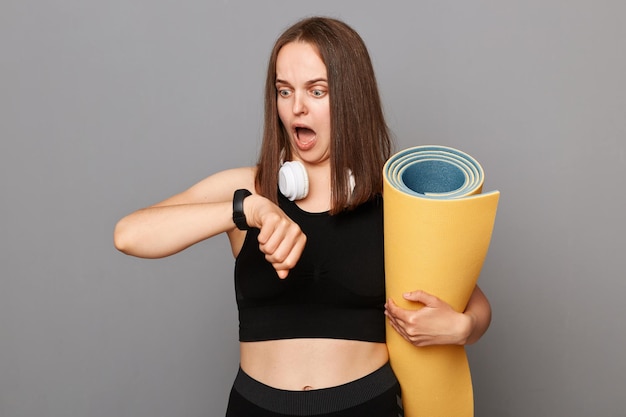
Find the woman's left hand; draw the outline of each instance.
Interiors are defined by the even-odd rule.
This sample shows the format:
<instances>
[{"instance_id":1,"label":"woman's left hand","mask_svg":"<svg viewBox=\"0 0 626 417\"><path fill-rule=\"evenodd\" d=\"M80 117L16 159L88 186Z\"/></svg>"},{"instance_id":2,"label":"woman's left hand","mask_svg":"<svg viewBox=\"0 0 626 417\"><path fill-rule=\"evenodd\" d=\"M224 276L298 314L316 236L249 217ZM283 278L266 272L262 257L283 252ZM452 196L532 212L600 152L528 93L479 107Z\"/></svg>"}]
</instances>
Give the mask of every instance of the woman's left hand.
<instances>
[{"instance_id":1,"label":"woman's left hand","mask_svg":"<svg viewBox=\"0 0 626 417\"><path fill-rule=\"evenodd\" d=\"M423 291L413 291L403 295L404 299L423 306L421 308L413 310L400 308L390 297L385 306L385 314L388 318L391 325L396 331L412 344L419 347L433 345L462 345L466 344L474 326L474 316L455 311L450 305L437 297Z\"/></svg>"}]
</instances>

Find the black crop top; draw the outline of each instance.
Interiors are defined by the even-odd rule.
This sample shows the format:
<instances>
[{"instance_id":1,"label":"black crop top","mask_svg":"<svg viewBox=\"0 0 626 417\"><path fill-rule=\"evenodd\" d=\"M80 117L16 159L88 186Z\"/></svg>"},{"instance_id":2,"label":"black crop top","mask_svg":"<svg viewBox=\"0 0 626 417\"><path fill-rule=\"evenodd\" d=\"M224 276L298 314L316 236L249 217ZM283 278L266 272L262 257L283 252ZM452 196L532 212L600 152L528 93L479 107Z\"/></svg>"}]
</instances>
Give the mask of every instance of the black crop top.
<instances>
[{"instance_id":1,"label":"black crop top","mask_svg":"<svg viewBox=\"0 0 626 417\"><path fill-rule=\"evenodd\" d=\"M350 211L331 216L327 213L307 213L279 193L279 205L289 217L299 225L307 237L307 243L299 261L285 279L280 279L270 263L265 260L264 255L258 248L258 229L249 230L235 264L235 280L236 298L239 310L239 341L257 341L294 338L329 338L379 342L385 342L385 317L383 312L385 299L382 198L378 197Z\"/></svg>"}]
</instances>

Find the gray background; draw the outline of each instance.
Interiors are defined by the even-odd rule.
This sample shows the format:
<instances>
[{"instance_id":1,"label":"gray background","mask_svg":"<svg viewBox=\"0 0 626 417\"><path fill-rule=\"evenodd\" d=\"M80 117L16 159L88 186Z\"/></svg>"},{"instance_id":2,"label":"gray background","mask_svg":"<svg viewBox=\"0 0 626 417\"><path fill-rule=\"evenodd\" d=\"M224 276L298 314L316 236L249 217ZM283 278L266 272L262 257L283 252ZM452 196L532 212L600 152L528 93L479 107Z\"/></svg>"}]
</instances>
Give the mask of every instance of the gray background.
<instances>
[{"instance_id":1,"label":"gray background","mask_svg":"<svg viewBox=\"0 0 626 417\"><path fill-rule=\"evenodd\" d=\"M474 379L477 416L626 416L625 251L624 195L626 116L626 3L619 1L489 1L339 2L152 0L2 0L0 4L0 266L0 417L193 417L223 415L227 395L237 367L237 328L232 279L233 263L225 237L217 237L168 259L148 261L126 257L112 247L113 224L125 214L174 194L213 172L230 167L254 164L262 125L262 87L267 56L275 38L288 24L305 15L320 14L343 18L362 34L371 51L396 148L435 143L457 147L475 156L486 170L485 190L500 189L502 195L491 248L479 282L493 303L494 319L490 330L478 344L468 349Z\"/></svg>"}]
</instances>

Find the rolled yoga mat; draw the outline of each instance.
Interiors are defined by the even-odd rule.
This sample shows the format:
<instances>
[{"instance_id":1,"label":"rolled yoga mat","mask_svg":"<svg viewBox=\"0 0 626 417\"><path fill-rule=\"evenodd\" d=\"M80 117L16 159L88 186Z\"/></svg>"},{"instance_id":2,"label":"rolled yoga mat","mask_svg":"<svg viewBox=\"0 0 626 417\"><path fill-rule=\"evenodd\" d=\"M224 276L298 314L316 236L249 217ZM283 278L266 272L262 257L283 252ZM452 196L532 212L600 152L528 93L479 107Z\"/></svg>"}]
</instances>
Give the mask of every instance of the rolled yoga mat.
<instances>
[{"instance_id":1,"label":"rolled yoga mat","mask_svg":"<svg viewBox=\"0 0 626 417\"><path fill-rule=\"evenodd\" d=\"M474 158L458 150L442 146L420 146L401 151L390 158L385 165L383 171L385 265L387 298L391 298L402 308L418 310L422 305L402 299L402 293L417 290L424 290L447 302L459 313L464 310L475 286L488 250L495 219L499 195L498 191L481 194L484 178L482 167ZM387 340L391 366L400 381L405 417L470 417L474 415L473 392L470 371L464 346L440 346L416 347L406 340L387 323Z\"/></svg>"}]
</instances>

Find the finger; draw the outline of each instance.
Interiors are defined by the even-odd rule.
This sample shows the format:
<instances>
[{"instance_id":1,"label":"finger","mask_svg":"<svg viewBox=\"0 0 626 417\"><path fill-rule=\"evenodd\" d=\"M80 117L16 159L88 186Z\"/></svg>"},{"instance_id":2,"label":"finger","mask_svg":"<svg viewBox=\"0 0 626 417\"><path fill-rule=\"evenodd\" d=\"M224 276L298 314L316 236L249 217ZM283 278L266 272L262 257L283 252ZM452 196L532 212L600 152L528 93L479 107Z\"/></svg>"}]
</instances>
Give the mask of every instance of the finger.
<instances>
[{"instance_id":1,"label":"finger","mask_svg":"<svg viewBox=\"0 0 626 417\"><path fill-rule=\"evenodd\" d=\"M267 255L268 261L274 263L287 262L290 257L293 262L292 266L294 265L303 249L306 238L301 232L299 228L290 228L292 229L283 234L281 233L280 241L274 242L274 236L269 240L273 243L270 245L262 245L261 247L263 252Z\"/></svg>"},{"instance_id":2,"label":"finger","mask_svg":"<svg viewBox=\"0 0 626 417\"><path fill-rule=\"evenodd\" d=\"M395 317L395 312L397 308L397 306L391 298L389 298L386 303L384 307L385 307L385 314L391 318Z\"/></svg>"},{"instance_id":3,"label":"finger","mask_svg":"<svg viewBox=\"0 0 626 417\"><path fill-rule=\"evenodd\" d=\"M422 290L415 290L417 291L408 292L403 294L403 298L409 301L418 302L427 306L431 306L435 305L440 301L437 297L426 292Z\"/></svg>"},{"instance_id":4,"label":"finger","mask_svg":"<svg viewBox=\"0 0 626 417\"><path fill-rule=\"evenodd\" d=\"M266 255L266 258L277 271L288 270L292 269L298 262L306 244L306 235L300 235L298 239L286 249L288 249L288 253L284 257L281 253L280 249L277 253L270 255Z\"/></svg>"},{"instance_id":5,"label":"finger","mask_svg":"<svg viewBox=\"0 0 626 417\"><path fill-rule=\"evenodd\" d=\"M387 316L389 320L388 319L390 326L391 324L392 328L402 335L404 336L405 334L402 328L403 327L399 325L395 318L391 317L392 316Z\"/></svg>"},{"instance_id":6,"label":"finger","mask_svg":"<svg viewBox=\"0 0 626 417\"><path fill-rule=\"evenodd\" d=\"M284 279L287 278L288 275L290 270L288 269L279 269L281 270L276 270L277 274L280 279Z\"/></svg>"},{"instance_id":7,"label":"finger","mask_svg":"<svg viewBox=\"0 0 626 417\"><path fill-rule=\"evenodd\" d=\"M266 244L268 240L274 232L276 223L268 220L269 221L264 221L262 225L259 228L259 233L257 237L257 241L261 244Z\"/></svg>"},{"instance_id":8,"label":"finger","mask_svg":"<svg viewBox=\"0 0 626 417\"><path fill-rule=\"evenodd\" d=\"M288 219L284 219L275 225L274 229L266 241L261 243L261 248L263 252L272 257L271 262L281 261L285 259L296 245L302 240L306 240L306 238L297 224Z\"/></svg>"},{"instance_id":9,"label":"finger","mask_svg":"<svg viewBox=\"0 0 626 417\"><path fill-rule=\"evenodd\" d=\"M426 340L421 334L415 333L414 335L412 327L407 327L405 323L400 320L390 317L389 323L394 330L401 336L410 343L416 346L423 346Z\"/></svg>"},{"instance_id":10,"label":"finger","mask_svg":"<svg viewBox=\"0 0 626 417\"><path fill-rule=\"evenodd\" d=\"M273 244L262 244L259 246L262 252L264 252L267 260L271 263L281 264L282 263L289 267L293 267L299 258L306 241L306 236L302 234L299 228L292 228L290 232L282 235L281 239ZM273 241L274 237L270 239Z\"/></svg>"},{"instance_id":11,"label":"finger","mask_svg":"<svg viewBox=\"0 0 626 417\"><path fill-rule=\"evenodd\" d=\"M387 303L386 306L387 311L389 312L394 319L399 320L406 316L406 310L403 309L396 304L393 300L394 299L389 298Z\"/></svg>"},{"instance_id":12,"label":"finger","mask_svg":"<svg viewBox=\"0 0 626 417\"><path fill-rule=\"evenodd\" d=\"M258 240L261 250L265 253L271 254L275 252L285 238L288 231L288 221L273 221L271 222L266 222L261 229L259 233Z\"/></svg>"},{"instance_id":13,"label":"finger","mask_svg":"<svg viewBox=\"0 0 626 417\"><path fill-rule=\"evenodd\" d=\"M402 337L410 343L411 343L417 346L419 341L416 337L411 336L409 332L396 320L390 318L389 323L394 330Z\"/></svg>"},{"instance_id":14,"label":"finger","mask_svg":"<svg viewBox=\"0 0 626 417\"><path fill-rule=\"evenodd\" d=\"M401 328L392 320L390 320L389 323L392 328L399 334L404 338L406 338L406 337Z\"/></svg>"}]
</instances>

